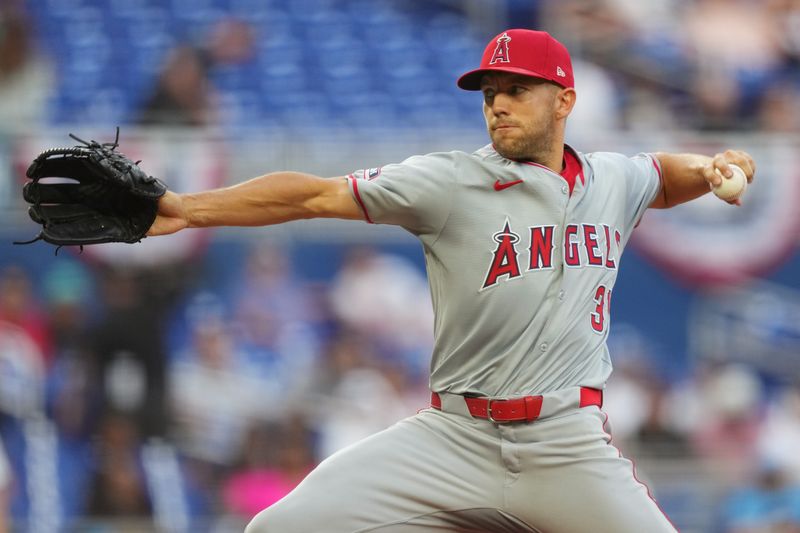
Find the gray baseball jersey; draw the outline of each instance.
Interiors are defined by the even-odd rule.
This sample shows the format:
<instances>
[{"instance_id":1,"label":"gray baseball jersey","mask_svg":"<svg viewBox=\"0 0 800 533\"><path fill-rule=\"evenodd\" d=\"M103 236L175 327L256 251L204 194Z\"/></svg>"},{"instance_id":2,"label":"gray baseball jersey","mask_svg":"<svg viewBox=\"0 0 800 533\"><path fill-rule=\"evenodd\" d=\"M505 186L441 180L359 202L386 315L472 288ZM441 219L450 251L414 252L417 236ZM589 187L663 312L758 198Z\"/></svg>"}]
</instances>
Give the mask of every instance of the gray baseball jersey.
<instances>
[{"instance_id":1,"label":"gray baseball jersey","mask_svg":"<svg viewBox=\"0 0 800 533\"><path fill-rule=\"evenodd\" d=\"M612 368L605 342L609 327L609 303L622 252L635 225L660 189L660 166L654 157L644 154L631 158L610 152L568 156L565 177L542 166L504 159L490 145L474 153L452 152L413 157L399 164L354 172L349 177L351 192L370 222L402 225L423 243L436 320L430 383L439 403L327 458L289 495L253 518L246 533L332 533L457 531L479 533L593 532L604 533L672 532L676 531L634 474L632 464L613 447L605 426L606 418L596 403L583 403L583 387L602 388ZM506 424L471 415L463 395L498 397L538 395L542 410L532 423Z\"/></svg>"},{"instance_id":2,"label":"gray baseball jersey","mask_svg":"<svg viewBox=\"0 0 800 533\"><path fill-rule=\"evenodd\" d=\"M457 151L412 157L402 163L356 172L350 175L351 190L369 222L400 225L417 236L423 244L435 315L435 342L431 365L431 388L435 391L501 397L539 394L575 386L603 388L612 368L605 340L609 330L609 306L622 252L637 222L660 189L660 168L657 159L645 153L632 158L615 153L576 154L582 164L571 195L565 178L540 165L512 161L501 156L489 145L472 154Z\"/></svg>"}]
</instances>

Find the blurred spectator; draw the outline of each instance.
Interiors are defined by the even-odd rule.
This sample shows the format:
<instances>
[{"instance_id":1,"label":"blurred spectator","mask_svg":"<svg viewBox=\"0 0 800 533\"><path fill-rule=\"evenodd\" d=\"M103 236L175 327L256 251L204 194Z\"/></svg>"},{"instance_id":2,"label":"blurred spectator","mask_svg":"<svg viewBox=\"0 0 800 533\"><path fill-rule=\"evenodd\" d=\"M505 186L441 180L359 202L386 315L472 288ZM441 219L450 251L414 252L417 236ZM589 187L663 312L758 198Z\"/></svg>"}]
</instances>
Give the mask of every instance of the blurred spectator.
<instances>
[{"instance_id":1,"label":"blurred spectator","mask_svg":"<svg viewBox=\"0 0 800 533\"><path fill-rule=\"evenodd\" d=\"M654 380L654 370L651 366L652 358L647 346L647 341L639 331L627 324L617 324L609 339L609 347L613 355L614 369L603 397L603 408L608 416L607 422L616 445L624 449L645 422L652 407L652 399L650 389Z\"/></svg>"},{"instance_id":2,"label":"blurred spectator","mask_svg":"<svg viewBox=\"0 0 800 533\"><path fill-rule=\"evenodd\" d=\"M85 350L91 298L91 293L93 281L90 272L79 262L61 258L47 270L42 283L45 307L47 314L47 325L51 338L52 350L55 358Z\"/></svg>"},{"instance_id":3,"label":"blurred spectator","mask_svg":"<svg viewBox=\"0 0 800 533\"><path fill-rule=\"evenodd\" d=\"M0 437L0 533L8 533L10 530L11 522L9 505L12 480L12 474L10 465L9 465L2 439Z\"/></svg>"},{"instance_id":4,"label":"blurred spectator","mask_svg":"<svg viewBox=\"0 0 800 533\"><path fill-rule=\"evenodd\" d=\"M257 336L261 319L274 323L278 329L294 322L312 320L315 316L316 311L311 304L310 296L294 275L294 269L287 251L275 245L258 243L249 250L242 274L234 289L235 314L246 336Z\"/></svg>"},{"instance_id":5,"label":"blurred spectator","mask_svg":"<svg viewBox=\"0 0 800 533\"><path fill-rule=\"evenodd\" d=\"M800 3L796 0L767 0L764 7L771 15L771 22L775 31L775 36L778 41L783 60L785 73L792 70L796 71L800 64L800 28Z\"/></svg>"},{"instance_id":6,"label":"blurred spectator","mask_svg":"<svg viewBox=\"0 0 800 533\"><path fill-rule=\"evenodd\" d=\"M87 347L89 343L87 331L85 303L69 299L63 294L51 301L51 322L54 333L56 356L47 377L47 413L53 424L56 435L58 451L58 480L62 516L68 521L78 518L85 509L91 470L91 438L101 408L93 402L92 368Z\"/></svg>"},{"instance_id":7,"label":"blurred spectator","mask_svg":"<svg viewBox=\"0 0 800 533\"><path fill-rule=\"evenodd\" d=\"M776 66L780 60L780 40L768 9L764 9L762 5L745 0L696 0L686 4L682 16L682 25L686 31L688 43L702 71L706 67L718 67L733 74L749 71L768 71Z\"/></svg>"},{"instance_id":8,"label":"blurred spectator","mask_svg":"<svg viewBox=\"0 0 800 533\"><path fill-rule=\"evenodd\" d=\"M40 350L32 340L25 330L16 325L0 320L0 413L4 413L18 419L23 419L41 412L44 402L44 391L45 369L42 363L43 357Z\"/></svg>"},{"instance_id":9,"label":"blurred spectator","mask_svg":"<svg viewBox=\"0 0 800 533\"><path fill-rule=\"evenodd\" d=\"M180 451L192 461L193 476L216 483L220 474L235 463L250 425L276 415L275 411L285 405L270 387L256 376L245 363L226 325L220 320L207 317L204 321L193 325L192 344L176 357L170 368L171 384L170 398L175 420L174 429Z\"/></svg>"},{"instance_id":10,"label":"blurred spectator","mask_svg":"<svg viewBox=\"0 0 800 533\"><path fill-rule=\"evenodd\" d=\"M300 418L290 417L290 421L280 426L254 425L249 430L242 455L242 463L226 480L222 489L222 495L227 511L248 520L262 510L285 496L310 472L314 465L310 434Z\"/></svg>"},{"instance_id":11,"label":"blurred spectator","mask_svg":"<svg viewBox=\"0 0 800 533\"><path fill-rule=\"evenodd\" d=\"M616 8L607 0L565 0L560 2L547 2L543 4L544 27L565 43L567 47L580 57L587 58L606 66L614 62L614 58L620 57L624 52L625 45L633 38L634 30L620 15Z\"/></svg>"},{"instance_id":12,"label":"blurred spectator","mask_svg":"<svg viewBox=\"0 0 800 533\"><path fill-rule=\"evenodd\" d=\"M744 98L740 86L736 81L731 73L719 68L708 66L703 72L696 75L691 83L694 100L697 107L693 127L703 129L738 129L742 124L740 117L739 108Z\"/></svg>"},{"instance_id":13,"label":"blurred spectator","mask_svg":"<svg viewBox=\"0 0 800 533\"><path fill-rule=\"evenodd\" d=\"M89 311L91 280L90 275L80 263L62 258L45 271L43 285L49 326L52 336L54 358L47 376L47 386L46 411L53 424L57 449L57 471L61 513L66 522L76 519L84 512L91 470L91 436L99 409L93 402L92 372L89 347Z\"/></svg>"},{"instance_id":14,"label":"blurred spectator","mask_svg":"<svg viewBox=\"0 0 800 533\"><path fill-rule=\"evenodd\" d=\"M16 0L4 0L0 5L0 131L23 128L33 128L41 124L46 108L46 101L52 89L54 78L50 64L37 52L31 22L23 11L24 2Z\"/></svg>"},{"instance_id":15,"label":"blurred spectator","mask_svg":"<svg viewBox=\"0 0 800 533\"><path fill-rule=\"evenodd\" d=\"M191 127L214 126L237 116L237 90L253 85L249 82L256 74L255 30L251 24L241 19L225 16L216 21L211 27L202 43L195 46L185 43L176 47L169 53L156 83L155 89L143 106L138 122L145 125L187 126ZM241 117L250 121L255 117Z\"/></svg>"},{"instance_id":16,"label":"blurred spectator","mask_svg":"<svg viewBox=\"0 0 800 533\"><path fill-rule=\"evenodd\" d=\"M646 3L636 0L604 0L608 7L630 31L633 36L640 40L647 39L666 39L674 38L674 32L679 29L678 11L683 0L650 0Z\"/></svg>"},{"instance_id":17,"label":"blurred spectator","mask_svg":"<svg viewBox=\"0 0 800 533\"><path fill-rule=\"evenodd\" d=\"M303 396L313 373L313 368L319 356L320 346L318 330L319 306L315 305L308 289L296 278L290 257L284 249L268 244L259 244L250 251L242 274L233 290L233 303L237 341L244 351L255 375L272 384L271 390L275 395L280 394L283 401Z\"/></svg>"},{"instance_id":18,"label":"blurred spectator","mask_svg":"<svg viewBox=\"0 0 800 533\"><path fill-rule=\"evenodd\" d=\"M783 471L770 465L762 465L752 484L734 491L723 503L720 532L725 533L800 533L800 485L790 482Z\"/></svg>"},{"instance_id":19,"label":"blurred spectator","mask_svg":"<svg viewBox=\"0 0 800 533\"><path fill-rule=\"evenodd\" d=\"M682 433L671 427L665 414L672 408L666 387L662 384L653 382L649 387L649 397L647 413L637 431L632 436L637 446L637 456L651 455L657 457L672 457L689 458L691 451L686 436Z\"/></svg>"},{"instance_id":20,"label":"blurred spectator","mask_svg":"<svg viewBox=\"0 0 800 533\"><path fill-rule=\"evenodd\" d=\"M54 426L57 451L57 483L59 488L61 513L67 521L77 518L85 509L92 463L91 448L92 432L97 421L98 409L90 403L92 388L89 378L89 370L85 358L71 354L57 359L48 377L48 414Z\"/></svg>"},{"instance_id":21,"label":"blurred spectator","mask_svg":"<svg viewBox=\"0 0 800 533\"><path fill-rule=\"evenodd\" d=\"M761 96L756 119L756 125L759 130L766 132L792 134L800 131L800 87L797 83L790 80L775 81L767 88Z\"/></svg>"},{"instance_id":22,"label":"blurred spectator","mask_svg":"<svg viewBox=\"0 0 800 533\"><path fill-rule=\"evenodd\" d=\"M149 518L152 511L140 460L140 436L134 420L122 414L107 412L100 425L95 456L96 466L91 484L87 514L102 523L108 519L125 519L112 522L115 526L114 531L138 531L153 530ZM116 529L116 524L120 524L123 529Z\"/></svg>"},{"instance_id":23,"label":"blurred spectator","mask_svg":"<svg viewBox=\"0 0 800 533\"><path fill-rule=\"evenodd\" d=\"M402 397L394 388L390 380L377 368L361 367L348 370L340 379L330 397L320 402L316 413L317 417L315 425L319 430L319 443L317 449L317 459L322 460L337 451L368 436L384 429L403 418L415 414L413 409L410 413L405 406Z\"/></svg>"},{"instance_id":24,"label":"blurred spectator","mask_svg":"<svg viewBox=\"0 0 800 533\"><path fill-rule=\"evenodd\" d=\"M679 32L675 30L678 25L677 14L681 0L655 0L646 4L632 0L565 0L560 2L548 2L543 5L543 12L546 20L543 27L563 39L578 58L596 63L620 81L620 88L624 91L633 82L647 81L653 84L653 89L663 92L674 84L673 75L685 67ZM662 100L658 105L665 105Z\"/></svg>"},{"instance_id":25,"label":"blurred spectator","mask_svg":"<svg viewBox=\"0 0 800 533\"><path fill-rule=\"evenodd\" d=\"M763 427L758 438L759 456L768 463L784 471L789 479L796 483L800 483L800 428L800 386L784 388L777 397L776 401L772 402L767 411Z\"/></svg>"},{"instance_id":26,"label":"blurred spectator","mask_svg":"<svg viewBox=\"0 0 800 533\"><path fill-rule=\"evenodd\" d=\"M216 121L218 113L216 95L209 81L207 58L199 50L187 45L180 45L170 52L159 76L153 93L146 101L142 109L138 122L144 125L180 126L199 127L213 125Z\"/></svg>"},{"instance_id":27,"label":"blurred spectator","mask_svg":"<svg viewBox=\"0 0 800 533\"><path fill-rule=\"evenodd\" d=\"M345 329L341 329L334 334L325 345L325 349L319 365L316 367L310 390L324 397L333 395L339 383L349 371L365 366L378 359L374 352L368 338L355 332Z\"/></svg>"},{"instance_id":28,"label":"blurred spectator","mask_svg":"<svg viewBox=\"0 0 800 533\"><path fill-rule=\"evenodd\" d=\"M33 291L29 274L20 267L12 265L4 268L0 273L0 322L4 322L18 326L26 332L38 348L40 360L36 364L45 365L50 364L51 356L51 341L45 313L43 312L41 304Z\"/></svg>"},{"instance_id":29,"label":"blurred spectator","mask_svg":"<svg viewBox=\"0 0 800 533\"><path fill-rule=\"evenodd\" d=\"M255 52L255 30L247 21L231 17L220 19L212 28L207 47L207 52L213 65L232 65L245 63L254 58Z\"/></svg>"},{"instance_id":30,"label":"blurred spectator","mask_svg":"<svg viewBox=\"0 0 800 533\"><path fill-rule=\"evenodd\" d=\"M606 70L592 63L576 58L573 62L576 84L580 91L579 96L567 124L567 135L573 145L579 145L585 142L591 142L595 140L588 137L592 132L618 129L621 125L619 107L621 105L614 82Z\"/></svg>"},{"instance_id":31,"label":"blurred spectator","mask_svg":"<svg viewBox=\"0 0 800 533\"><path fill-rule=\"evenodd\" d=\"M379 357L373 347L374 338L343 329L335 334L327 344L322 363L317 369L311 389L314 394L310 412L319 418L321 430L319 458L323 458L351 441L356 434L368 435L380 430L428 405L430 394L427 379L415 374L409 374L407 366L403 362ZM359 402L355 396L362 385L367 390L374 390L376 394L386 394L386 398L378 398L370 405L350 405Z\"/></svg>"},{"instance_id":32,"label":"blurred spectator","mask_svg":"<svg viewBox=\"0 0 800 533\"><path fill-rule=\"evenodd\" d=\"M29 276L22 268L12 265L0 271L0 411L8 414L15 418L22 419L38 414L44 406L44 386L50 343L46 320L38 302L34 297Z\"/></svg>"},{"instance_id":33,"label":"blurred spectator","mask_svg":"<svg viewBox=\"0 0 800 533\"><path fill-rule=\"evenodd\" d=\"M599 64L616 82L619 116L607 123L627 128L657 130L679 126L704 129L750 129L757 127L772 131L792 131L797 129L800 43L796 36L800 21L800 6L793 0L772 0L768 2L753 2L746 0L661 0L643 3L632 0L566 0L541 5L545 28L563 38L574 52L579 95L592 95L593 87L582 91L577 68L585 60ZM577 126L572 132L581 134Z\"/></svg>"},{"instance_id":34,"label":"blurred spectator","mask_svg":"<svg viewBox=\"0 0 800 533\"><path fill-rule=\"evenodd\" d=\"M386 254L370 247L360 247L350 250L341 269L331 283L330 295L333 313L345 326L358 333L376 339L379 348L388 358L395 358L406 363L411 371L427 372L433 341L433 315L430 292L424 274L407 260L399 256Z\"/></svg>"},{"instance_id":35,"label":"blurred spectator","mask_svg":"<svg viewBox=\"0 0 800 533\"><path fill-rule=\"evenodd\" d=\"M669 415L675 410L667 383L661 378L654 365L657 360L646 337L630 324L617 324L609 339L609 346L613 355L614 369L604 394L604 410L608 416L608 422L615 445L625 453L638 457L650 456L659 457L686 457L690 450L685 434L679 427L675 427Z\"/></svg>"},{"instance_id":36,"label":"blurred spectator","mask_svg":"<svg viewBox=\"0 0 800 533\"><path fill-rule=\"evenodd\" d=\"M94 370L93 383L99 389L97 401L106 409L127 414L137 421L139 429L146 435L160 435L164 433L166 424L165 390L166 386L166 358L162 336L162 302L150 295L143 271L128 271L111 269L104 273L102 281L102 302L104 306L102 318L95 326L91 334L92 341L91 352ZM168 289L157 287L153 291L167 291Z\"/></svg>"},{"instance_id":37,"label":"blurred spectator","mask_svg":"<svg viewBox=\"0 0 800 533\"><path fill-rule=\"evenodd\" d=\"M778 33L768 10L757 3L741 0L698 0L688 4L683 13L683 24L688 48L697 67L694 79L690 82L698 104L701 122L697 126L714 129L736 129L741 127L741 115L753 118L755 109L752 103L770 74L779 68L781 59Z\"/></svg>"},{"instance_id":38,"label":"blurred spectator","mask_svg":"<svg viewBox=\"0 0 800 533\"><path fill-rule=\"evenodd\" d=\"M724 464L726 471L722 473L734 482L743 479L750 474L757 459L757 441L762 422L763 390L760 380L749 368L737 365L727 365L716 369L702 384L699 396L701 403L702 414L692 431L691 442L694 450L701 456Z\"/></svg>"},{"instance_id":39,"label":"blurred spectator","mask_svg":"<svg viewBox=\"0 0 800 533\"><path fill-rule=\"evenodd\" d=\"M326 345L326 350L322 359L323 365L317 367L312 388L312 402L309 406L309 412L319 432L316 449L316 459L321 460L343 447L380 430L426 406L427 399L412 401L407 397L419 392L419 387L406 387L407 379L402 362L394 366L394 372L382 372L379 367L388 365L374 350L375 339L367 333L360 333L344 328L337 332ZM365 403L359 394L366 394L373 400ZM428 393L427 382L424 382L424 392Z\"/></svg>"},{"instance_id":40,"label":"blurred spectator","mask_svg":"<svg viewBox=\"0 0 800 533\"><path fill-rule=\"evenodd\" d=\"M428 377L423 374L411 373L405 364L401 361L382 359L377 362L376 366L383 376L391 385L398 397L397 411L399 415L397 419L413 415L423 408L430 407L430 390Z\"/></svg>"},{"instance_id":41,"label":"blurred spectator","mask_svg":"<svg viewBox=\"0 0 800 533\"><path fill-rule=\"evenodd\" d=\"M613 375L609 382L608 392L604 393L603 406L604 410L608 415L608 423L611 433L619 447L625 448L627 444L640 429L644 423L651 408L652 399L649 392L647 380L641 378L635 368L617 364Z\"/></svg>"},{"instance_id":42,"label":"blurred spectator","mask_svg":"<svg viewBox=\"0 0 800 533\"><path fill-rule=\"evenodd\" d=\"M79 262L63 259L53 264L46 272L43 284L49 329L52 337L54 360L48 376L48 409L63 436L72 441L86 438L90 429L90 417L97 414L91 411L91 377L89 327L89 304L91 300L91 275Z\"/></svg>"}]
</instances>

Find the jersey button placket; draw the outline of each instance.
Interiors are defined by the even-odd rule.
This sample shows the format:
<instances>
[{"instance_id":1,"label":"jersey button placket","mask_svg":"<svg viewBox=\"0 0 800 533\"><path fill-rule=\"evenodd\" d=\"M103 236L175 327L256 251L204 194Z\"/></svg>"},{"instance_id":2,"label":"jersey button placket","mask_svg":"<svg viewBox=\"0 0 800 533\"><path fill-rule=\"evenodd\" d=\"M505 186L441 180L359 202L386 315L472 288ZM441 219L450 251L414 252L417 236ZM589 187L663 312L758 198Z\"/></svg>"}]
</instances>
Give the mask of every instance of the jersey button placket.
<instances>
[{"instance_id":1,"label":"jersey button placket","mask_svg":"<svg viewBox=\"0 0 800 533\"><path fill-rule=\"evenodd\" d=\"M544 342L540 344L540 348L541 352L545 352L548 350L549 346L547 342Z\"/></svg>"}]
</instances>

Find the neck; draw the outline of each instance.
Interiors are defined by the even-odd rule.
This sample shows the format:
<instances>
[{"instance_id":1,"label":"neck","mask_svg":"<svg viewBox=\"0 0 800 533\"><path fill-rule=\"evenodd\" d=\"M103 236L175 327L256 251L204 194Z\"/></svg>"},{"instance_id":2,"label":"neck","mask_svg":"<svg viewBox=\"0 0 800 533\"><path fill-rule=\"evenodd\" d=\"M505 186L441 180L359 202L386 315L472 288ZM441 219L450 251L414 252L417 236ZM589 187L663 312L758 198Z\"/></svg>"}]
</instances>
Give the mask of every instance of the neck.
<instances>
[{"instance_id":1,"label":"neck","mask_svg":"<svg viewBox=\"0 0 800 533\"><path fill-rule=\"evenodd\" d=\"M564 165L564 144L562 143L545 154L540 155L535 162L548 168L559 174L563 171Z\"/></svg>"},{"instance_id":2,"label":"neck","mask_svg":"<svg viewBox=\"0 0 800 533\"><path fill-rule=\"evenodd\" d=\"M554 127L551 134L532 147L534 152L528 160L551 169L555 173L560 174L563 170L564 164L565 136L562 128Z\"/></svg>"}]
</instances>

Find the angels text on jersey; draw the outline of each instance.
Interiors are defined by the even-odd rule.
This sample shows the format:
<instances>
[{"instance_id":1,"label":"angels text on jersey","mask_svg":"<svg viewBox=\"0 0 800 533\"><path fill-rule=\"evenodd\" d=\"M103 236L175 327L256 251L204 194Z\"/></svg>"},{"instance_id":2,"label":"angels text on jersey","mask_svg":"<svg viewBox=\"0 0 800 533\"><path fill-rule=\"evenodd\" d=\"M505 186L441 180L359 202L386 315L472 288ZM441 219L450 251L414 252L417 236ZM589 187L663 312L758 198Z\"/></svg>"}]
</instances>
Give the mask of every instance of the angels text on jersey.
<instances>
[{"instance_id":1,"label":"angels text on jersey","mask_svg":"<svg viewBox=\"0 0 800 533\"><path fill-rule=\"evenodd\" d=\"M502 281L521 277L527 273L554 268L556 225L529 226L522 235L513 230L506 218L503 228L491 236L496 244L492 252L489 265L481 290L490 288ZM565 226L562 243L564 267L572 268L598 267L616 271L620 247L621 231L606 224L572 223Z\"/></svg>"}]
</instances>

